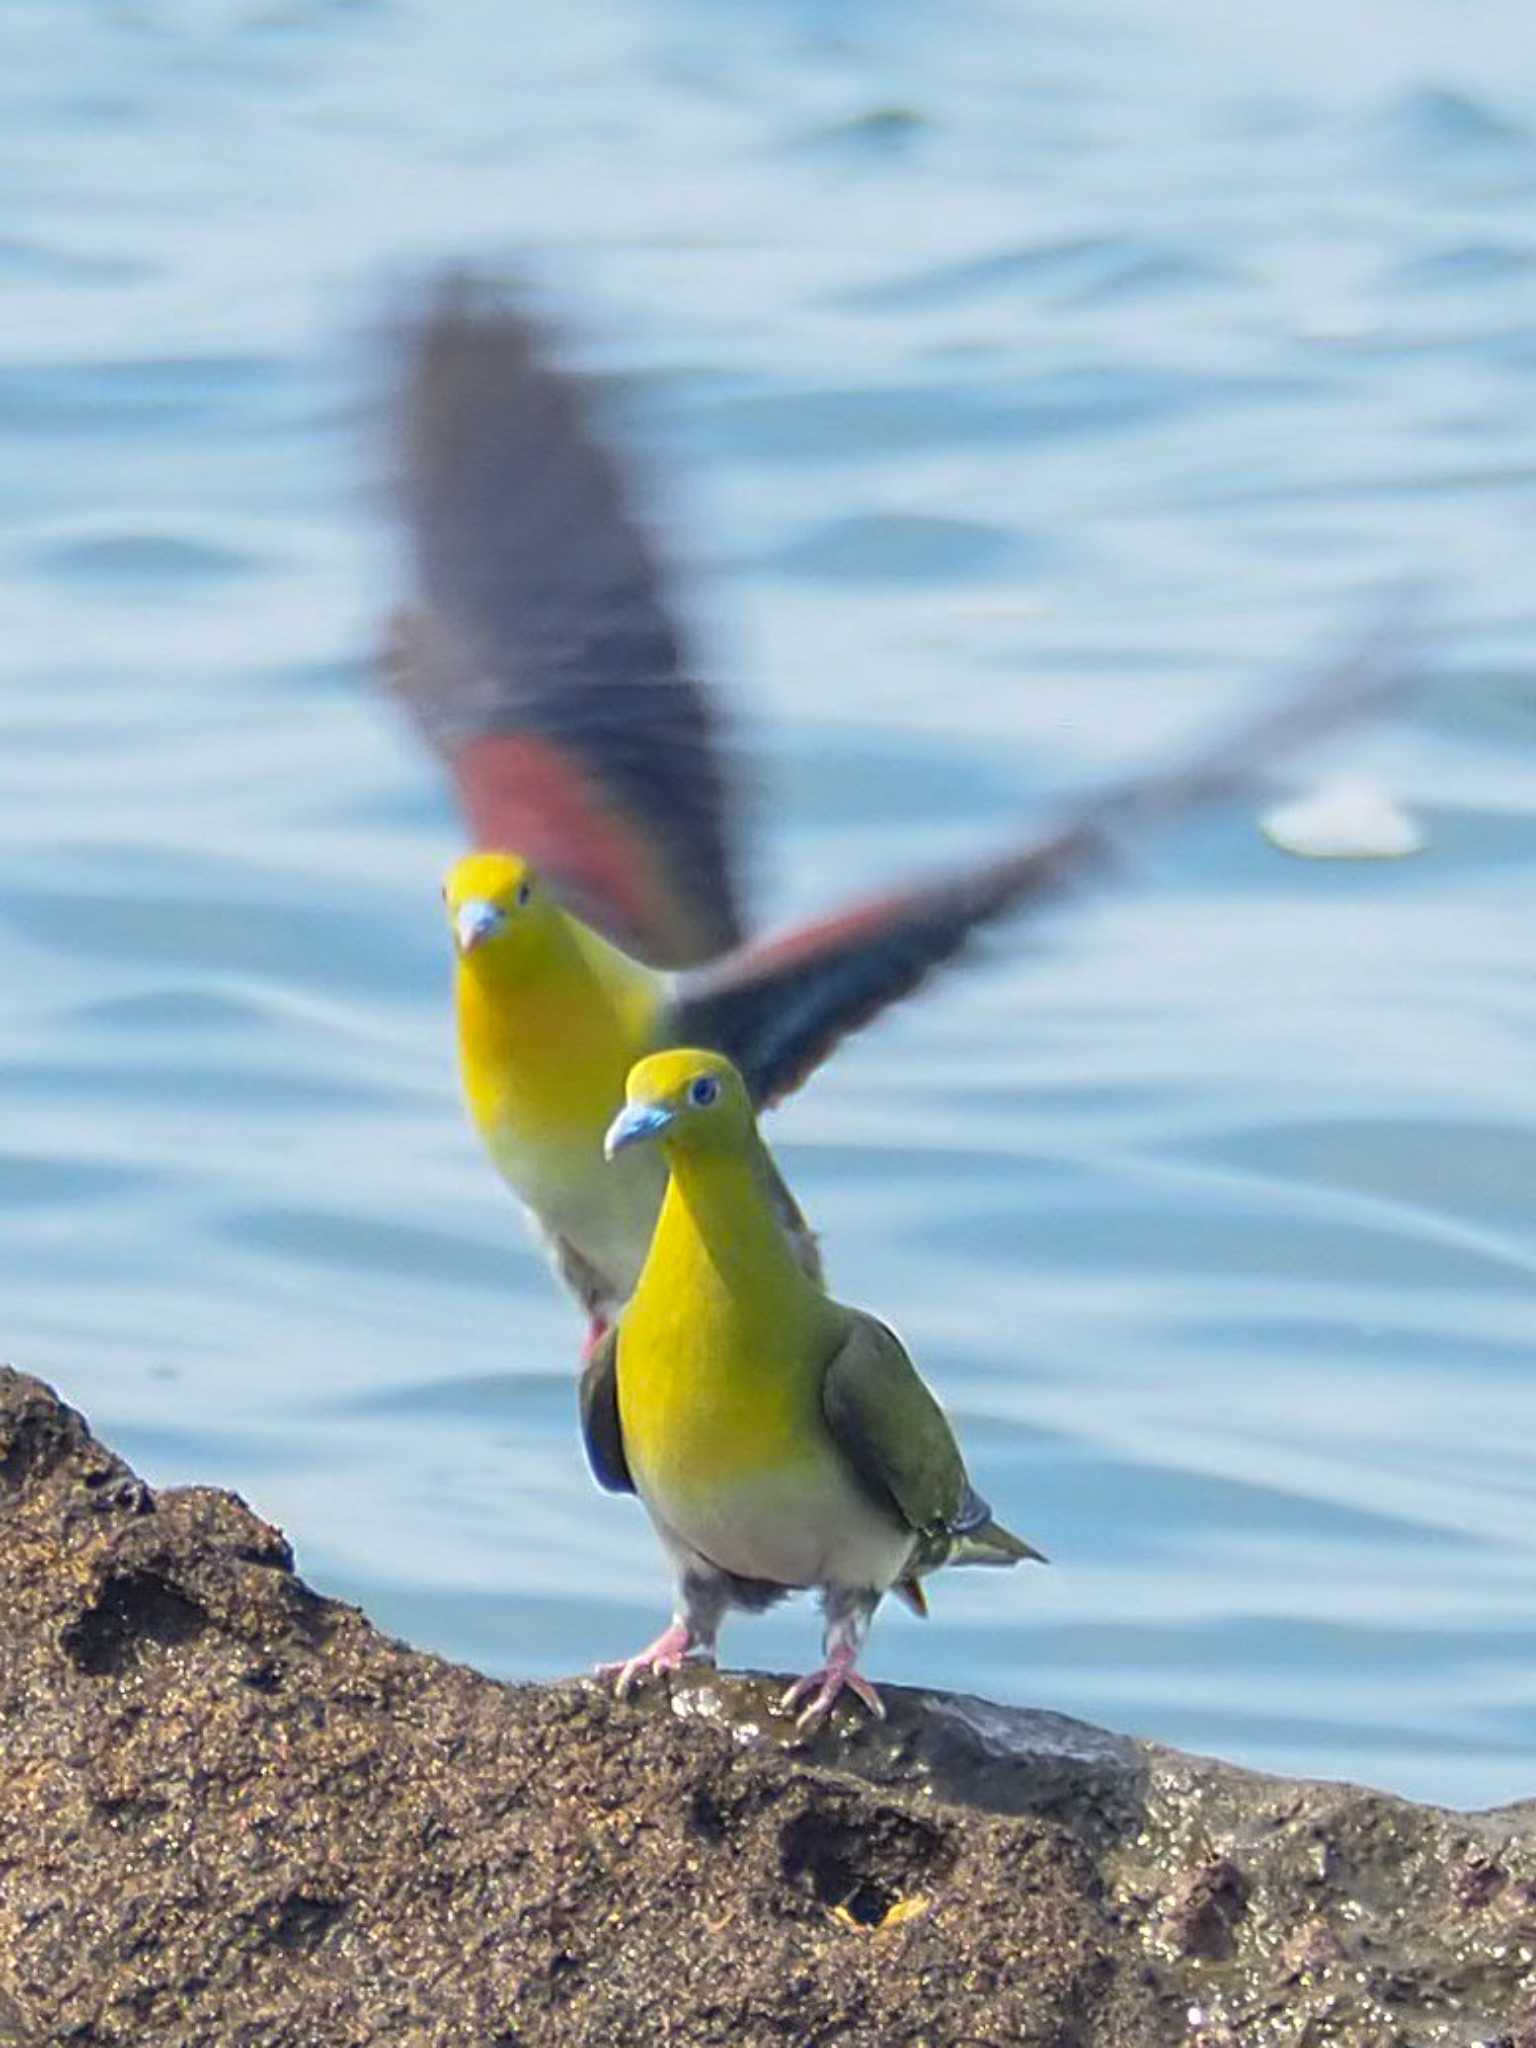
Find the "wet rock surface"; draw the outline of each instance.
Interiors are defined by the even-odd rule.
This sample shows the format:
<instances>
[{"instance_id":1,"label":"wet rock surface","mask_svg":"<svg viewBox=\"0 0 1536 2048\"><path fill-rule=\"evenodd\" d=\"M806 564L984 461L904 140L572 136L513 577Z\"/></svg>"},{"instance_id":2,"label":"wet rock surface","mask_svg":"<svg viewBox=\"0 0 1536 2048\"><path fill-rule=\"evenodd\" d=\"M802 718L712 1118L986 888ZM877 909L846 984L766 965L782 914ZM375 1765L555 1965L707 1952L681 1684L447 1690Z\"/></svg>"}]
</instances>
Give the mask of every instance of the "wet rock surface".
<instances>
[{"instance_id":1,"label":"wet rock surface","mask_svg":"<svg viewBox=\"0 0 1536 2048\"><path fill-rule=\"evenodd\" d=\"M38 1381L0 1370L0 2044L163 2044L518 2048L713 2043L870 2048L1324 2048L1536 2048L1536 1803L1468 1817L1350 1787L1273 1780L1040 1714L891 1687L889 1723L870 1730L851 1713L805 1748L772 1712L773 1681L697 1673L622 1707L589 1682L509 1688L385 1638L357 1610L315 1595L295 1575L285 1539L234 1496L197 1487L153 1495Z\"/></svg>"}]
</instances>

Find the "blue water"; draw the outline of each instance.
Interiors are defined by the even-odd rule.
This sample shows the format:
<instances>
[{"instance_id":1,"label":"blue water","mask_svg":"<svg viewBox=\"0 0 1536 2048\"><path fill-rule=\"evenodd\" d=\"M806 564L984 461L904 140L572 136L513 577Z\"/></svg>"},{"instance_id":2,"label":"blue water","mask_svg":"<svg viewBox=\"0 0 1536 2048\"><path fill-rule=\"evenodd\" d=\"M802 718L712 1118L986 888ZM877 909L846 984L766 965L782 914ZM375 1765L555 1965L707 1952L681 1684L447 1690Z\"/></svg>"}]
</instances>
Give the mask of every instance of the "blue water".
<instances>
[{"instance_id":1,"label":"blue water","mask_svg":"<svg viewBox=\"0 0 1536 2048\"><path fill-rule=\"evenodd\" d=\"M1430 851L1397 867L1288 863L1235 811L1148 853L1120 893L1025 934L848 1050L775 1125L842 1292L894 1319L952 1407L983 1489L1056 1563L937 1586L932 1622L882 1616L870 1668L1046 1706L1289 1771L1345 1775L1468 1805L1536 1792L1536 599L1536 47L1517 8L1388 0L1269 18L1199 0L1060 6L372 0L6 0L0 7L0 662L0 1244L5 1352L55 1382L156 1481L233 1485L288 1528L305 1571L416 1640L509 1675L558 1673L635 1646L663 1614L665 1579L636 1507L591 1487L572 1430L573 1325L457 1110L436 884L459 841L443 786L370 685L370 652L397 582L377 481L375 324L386 282L447 256L518 270L604 385L614 427L655 479L665 543L688 571L693 627L762 754L758 897L779 916L980 844L1218 714L1358 615L1362 593L1407 569L1439 578L1446 643L1436 679L1408 720L1335 746L1328 765L1381 775L1422 810ZM811 1615L735 1624L728 1654L798 1668L814 1648Z\"/></svg>"}]
</instances>

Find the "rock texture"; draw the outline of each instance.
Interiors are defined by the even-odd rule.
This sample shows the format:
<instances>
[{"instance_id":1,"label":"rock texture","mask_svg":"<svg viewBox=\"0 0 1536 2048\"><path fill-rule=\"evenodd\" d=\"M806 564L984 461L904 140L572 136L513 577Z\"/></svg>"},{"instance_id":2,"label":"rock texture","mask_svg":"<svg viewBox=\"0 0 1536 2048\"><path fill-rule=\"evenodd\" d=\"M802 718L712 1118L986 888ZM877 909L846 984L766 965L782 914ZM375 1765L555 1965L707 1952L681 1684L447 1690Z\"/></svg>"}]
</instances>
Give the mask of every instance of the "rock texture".
<instances>
[{"instance_id":1,"label":"rock texture","mask_svg":"<svg viewBox=\"0 0 1536 2048\"><path fill-rule=\"evenodd\" d=\"M382 1637L358 1611L315 1595L295 1575L285 1539L232 1495L196 1488L152 1496L40 1382L0 1370L0 2043L417 2048L648 2048L648 2044L784 2044L784 2048L1415 2048L1536 2047L1536 1807L1471 1817L1424 1809L1356 1788L1271 1780L1048 1716L893 1688L884 1729L841 1722L802 1751L768 1710L769 1681L698 1674L622 1708L591 1683L508 1688Z\"/></svg>"}]
</instances>

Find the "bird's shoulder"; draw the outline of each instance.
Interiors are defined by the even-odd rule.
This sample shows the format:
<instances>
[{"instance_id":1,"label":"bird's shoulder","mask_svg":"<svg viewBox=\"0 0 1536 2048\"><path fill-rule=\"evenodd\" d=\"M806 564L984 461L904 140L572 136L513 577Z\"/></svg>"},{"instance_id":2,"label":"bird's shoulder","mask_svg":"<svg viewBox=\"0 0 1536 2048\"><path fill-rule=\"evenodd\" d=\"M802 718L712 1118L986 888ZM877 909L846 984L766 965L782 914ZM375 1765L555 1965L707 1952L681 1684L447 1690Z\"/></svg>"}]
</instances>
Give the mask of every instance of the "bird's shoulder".
<instances>
[{"instance_id":1,"label":"bird's shoulder","mask_svg":"<svg viewBox=\"0 0 1536 2048\"><path fill-rule=\"evenodd\" d=\"M626 952L568 909L562 913L579 964L602 991L613 1014L620 1019L637 1056L651 1047L668 1006L671 977Z\"/></svg>"}]
</instances>

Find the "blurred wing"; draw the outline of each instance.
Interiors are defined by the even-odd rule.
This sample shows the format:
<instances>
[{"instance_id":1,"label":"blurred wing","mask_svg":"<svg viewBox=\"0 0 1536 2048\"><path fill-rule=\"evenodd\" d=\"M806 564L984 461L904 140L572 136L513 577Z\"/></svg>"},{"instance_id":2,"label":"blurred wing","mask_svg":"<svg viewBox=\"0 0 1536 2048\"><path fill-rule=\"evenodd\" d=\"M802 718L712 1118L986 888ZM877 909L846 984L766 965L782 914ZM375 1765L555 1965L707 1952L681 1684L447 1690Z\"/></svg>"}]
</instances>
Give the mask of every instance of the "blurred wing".
<instances>
[{"instance_id":1,"label":"blurred wing","mask_svg":"<svg viewBox=\"0 0 1536 2048\"><path fill-rule=\"evenodd\" d=\"M1004 916L1058 898L1073 885L1107 872L1125 838L1230 794L1283 755L1380 706L1410 682L1420 638L1416 607L1403 592L1388 618L1350 651L1294 684L1260 712L1170 766L1118 783L1086 798L1053 829L1017 850L949 878L873 899L777 938L749 944L705 968L676 977L668 1028L673 1041L723 1050L743 1072L756 1105L769 1106L799 1085L840 1040L917 987L931 970L958 954L975 931Z\"/></svg>"},{"instance_id":2,"label":"blurred wing","mask_svg":"<svg viewBox=\"0 0 1536 2048\"><path fill-rule=\"evenodd\" d=\"M530 323L471 280L452 279L411 329L402 403L400 497L415 564L418 601L395 620L390 657L393 685L429 742L447 759L474 843L530 856L581 915L658 966L711 958L740 937L728 834L730 804L714 701L689 675L648 545L630 518L619 474L584 426L574 380L545 362Z\"/></svg>"}]
</instances>

